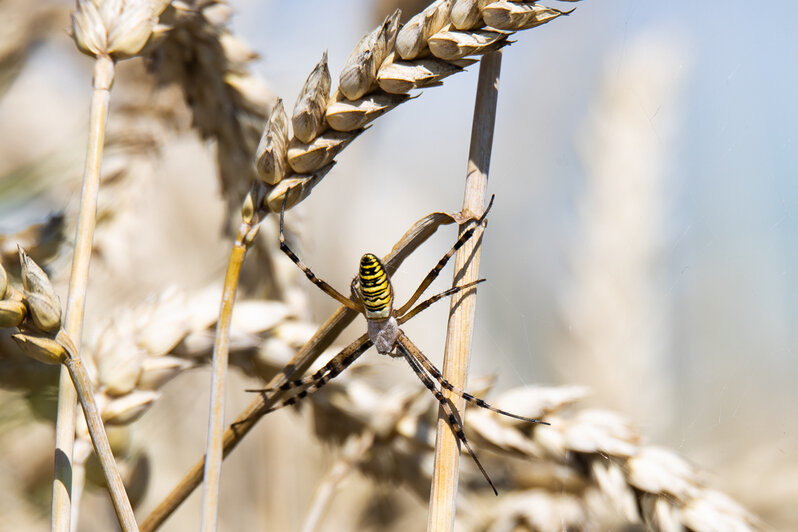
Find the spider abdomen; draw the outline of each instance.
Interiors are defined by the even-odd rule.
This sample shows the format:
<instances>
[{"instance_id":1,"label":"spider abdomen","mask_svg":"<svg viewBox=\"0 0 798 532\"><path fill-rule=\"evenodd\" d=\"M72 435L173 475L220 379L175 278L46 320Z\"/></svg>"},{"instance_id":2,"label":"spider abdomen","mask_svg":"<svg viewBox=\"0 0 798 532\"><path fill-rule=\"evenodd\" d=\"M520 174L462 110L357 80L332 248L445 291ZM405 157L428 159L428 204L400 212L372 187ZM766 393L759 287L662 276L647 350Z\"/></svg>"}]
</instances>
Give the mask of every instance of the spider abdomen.
<instances>
[{"instance_id":1,"label":"spider abdomen","mask_svg":"<svg viewBox=\"0 0 798 532\"><path fill-rule=\"evenodd\" d=\"M383 264L375 255L368 253L361 257L359 272L359 292L365 311L366 319L385 319L390 317L392 309L392 289L388 275Z\"/></svg>"}]
</instances>

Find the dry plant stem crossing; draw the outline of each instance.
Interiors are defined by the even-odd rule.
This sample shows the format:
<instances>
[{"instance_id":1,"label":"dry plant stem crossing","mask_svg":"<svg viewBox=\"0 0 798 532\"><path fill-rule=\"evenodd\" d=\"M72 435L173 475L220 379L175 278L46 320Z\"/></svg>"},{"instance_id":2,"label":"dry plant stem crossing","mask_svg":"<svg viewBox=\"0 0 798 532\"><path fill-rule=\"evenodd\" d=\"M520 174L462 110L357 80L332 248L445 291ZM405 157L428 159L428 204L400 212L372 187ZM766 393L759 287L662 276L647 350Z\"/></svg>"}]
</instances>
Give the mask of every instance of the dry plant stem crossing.
<instances>
[{"instance_id":1,"label":"dry plant stem crossing","mask_svg":"<svg viewBox=\"0 0 798 532\"><path fill-rule=\"evenodd\" d=\"M118 471L95 398L91 381L87 371L80 358L72 340L61 330L56 338L59 343L64 346L68 354L63 363L68 371L81 404L95 452L99 460L120 526L125 531L137 531L138 527L120 475Z\"/></svg>"},{"instance_id":2,"label":"dry plant stem crossing","mask_svg":"<svg viewBox=\"0 0 798 532\"><path fill-rule=\"evenodd\" d=\"M267 384L267 388L278 388L288 381L305 373L318 357L357 316L357 312L342 306L319 328L313 336L300 350L288 365ZM141 532L151 532L159 528L201 482L205 464L205 456L196 462L179 483L158 505L140 525ZM413 226L394 247L384 261L388 274L393 274L399 266L412 252L432 235L439 226L453 223L456 218L445 213L434 213L425 217ZM260 395L239 415L234 423L223 433L223 458L227 456L267 411L283 397L283 391L279 391L268 397Z\"/></svg>"},{"instance_id":3,"label":"dry plant stem crossing","mask_svg":"<svg viewBox=\"0 0 798 532\"><path fill-rule=\"evenodd\" d=\"M212 374L210 407L204 471L203 496L201 529L208 532L216 530L218 518L218 499L223 453L224 413L224 396L229 354L229 332L241 268L250 242L258 228L247 221L243 221L230 254L224 282L216 333L212 361Z\"/></svg>"},{"instance_id":4,"label":"dry plant stem crossing","mask_svg":"<svg viewBox=\"0 0 798 532\"><path fill-rule=\"evenodd\" d=\"M65 321L65 332L74 344L72 365L82 368L79 355L89 271L95 226L101 164L111 87L114 75L114 62L107 56L98 56L94 63L93 88L90 109L89 135L71 273L69 284ZM76 392L67 366L61 370L56 433L55 468L53 487L52 528L53 532L69 532L72 512L71 505L72 463L75 428ZM97 453L104 462L102 466L120 525L124 531L138 530L133 513L108 447L109 453ZM95 430L102 433L101 439L108 443L101 423ZM97 445L95 438L98 434L92 433L93 442ZM82 391L90 394L90 386ZM82 397L84 407L88 398Z\"/></svg>"},{"instance_id":5,"label":"dry plant stem crossing","mask_svg":"<svg viewBox=\"0 0 798 532\"><path fill-rule=\"evenodd\" d=\"M484 55L480 65L463 205L463 213L480 212L485 204L489 165L492 145L501 61L501 50ZM453 530L458 482L459 450L458 442L448 425L445 413L440 409L439 414L427 530L437 532ZM453 296L451 302L442 375L455 387L465 390L469 363L475 308L475 292L467 292ZM473 282L478 278L481 238L467 242L455 255L454 284ZM465 402L462 397L444 390L444 394L453 402L459 412L463 412Z\"/></svg>"}]
</instances>

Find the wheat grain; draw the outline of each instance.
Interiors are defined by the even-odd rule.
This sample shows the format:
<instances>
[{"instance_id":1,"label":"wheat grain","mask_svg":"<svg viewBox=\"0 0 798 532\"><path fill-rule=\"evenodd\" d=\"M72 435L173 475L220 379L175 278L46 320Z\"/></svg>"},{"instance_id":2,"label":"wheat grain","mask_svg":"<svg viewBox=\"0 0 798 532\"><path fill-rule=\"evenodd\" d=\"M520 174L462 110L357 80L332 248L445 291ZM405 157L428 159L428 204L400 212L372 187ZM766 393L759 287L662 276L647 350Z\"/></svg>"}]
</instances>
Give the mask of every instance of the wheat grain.
<instances>
[{"instance_id":1,"label":"wheat grain","mask_svg":"<svg viewBox=\"0 0 798 532\"><path fill-rule=\"evenodd\" d=\"M330 131L315 137L309 144L294 138L287 152L288 163L293 171L299 174L311 172L332 162L339 152L355 139L357 135L351 135L344 132Z\"/></svg>"},{"instance_id":2,"label":"wheat grain","mask_svg":"<svg viewBox=\"0 0 798 532\"><path fill-rule=\"evenodd\" d=\"M267 184L277 184L286 173L288 132L288 119L283 106L282 99L278 99L268 120L256 152L256 167L261 178Z\"/></svg>"},{"instance_id":3,"label":"wheat grain","mask_svg":"<svg viewBox=\"0 0 798 532\"><path fill-rule=\"evenodd\" d=\"M482 16L482 9L493 1L491 0L454 0L450 15L452 24L457 30L472 30L483 26L484 22Z\"/></svg>"},{"instance_id":4,"label":"wheat grain","mask_svg":"<svg viewBox=\"0 0 798 532\"><path fill-rule=\"evenodd\" d=\"M398 10L386 18L382 25L362 38L350 55L339 76L339 92L350 100L357 100L373 88L378 70L384 60L393 49L397 33L399 16Z\"/></svg>"},{"instance_id":5,"label":"wheat grain","mask_svg":"<svg viewBox=\"0 0 798 532\"><path fill-rule=\"evenodd\" d=\"M500 30L517 31L534 28L571 12L566 12L533 3L513 2L502 0L488 5L482 10L483 19L487 25Z\"/></svg>"},{"instance_id":6,"label":"wheat grain","mask_svg":"<svg viewBox=\"0 0 798 532\"><path fill-rule=\"evenodd\" d=\"M431 36L441 30L448 21L451 8L451 0L436 0L419 13L414 16L403 26L396 39L396 53L404 60L414 60L428 50L428 42Z\"/></svg>"},{"instance_id":7,"label":"wheat grain","mask_svg":"<svg viewBox=\"0 0 798 532\"><path fill-rule=\"evenodd\" d=\"M326 117L328 124L337 131L354 133L364 127L378 117L406 101L409 97L405 95L378 93L373 93L362 98L352 101L337 95L327 108Z\"/></svg>"},{"instance_id":8,"label":"wheat grain","mask_svg":"<svg viewBox=\"0 0 798 532\"><path fill-rule=\"evenodd\" d=\"M293 134L299 142L310 143L327 128L324 119L327 99L330 97L331 79L327 62L327 52L325 51L320 61L311 72L297 98L292 115ZM296 170L299 174L303 171ZM316 168L324 165L320 164Z\"/></svg>"}]
</instances>

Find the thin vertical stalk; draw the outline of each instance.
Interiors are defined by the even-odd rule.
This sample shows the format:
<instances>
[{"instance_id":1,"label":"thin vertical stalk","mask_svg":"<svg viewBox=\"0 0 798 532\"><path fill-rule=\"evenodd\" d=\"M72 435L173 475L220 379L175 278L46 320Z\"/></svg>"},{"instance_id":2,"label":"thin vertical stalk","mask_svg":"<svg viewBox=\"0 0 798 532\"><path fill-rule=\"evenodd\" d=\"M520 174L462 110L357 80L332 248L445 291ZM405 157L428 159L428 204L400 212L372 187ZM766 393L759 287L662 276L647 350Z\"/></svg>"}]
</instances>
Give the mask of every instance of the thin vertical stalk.
<instances>
[{"instance_id":1,"label":"thin vertical stalk","mask_svg":"<svg viewBox=\"0 0 798 532\"><path fill-rule=\"evenodd\" d=\"M484 56L480 65L463 205L463 213L478 215L484 207L493 137L501 61L501 50ZM456 497L459 475L459 445L448 424L442 409L440 409L437 427L436 447L427 527L428 531L451 531L454 525ZM467 379L476 303L474 291L467 291L453 296L451 300L443 367L443 376L456 387L464 390ZM476 281L478 277L481 238L468 241L455 255L454 278L455 284L463 284ZM458 394L452 394L443 390L461 413L464 408L464 400Z\"/></svg>"},{"instance_id":2,"label":"thin vertical stalk","mask_svg":"<svg viewBox=\"0 0 798 532\"><path fill-rule=\"evenodd\" d=\"M114 75L114 63L109 57L98 57L94 64L93 91L91 100L89 134L71 273L69 285L64 328L78 350L80 346L93 238L96 221L97 198L99 187L100 170L111 87ZM77 397L67 368L62 366L59 384L59 396L56 429L56 447L55 451L52 511L52 532L70 532L72 473L71 465L74 442L76 406Z\"/></svg>"},{"instance_id":3,"label":"thin vertical stalk","mask_svg":"<svg viewBox=\"0 0 798 532\"><path fill-rule=\"evenodd\" d=\"M210 532L216 530L218 518L218 500L224 444L224 396L229 354L229 332L241 268L246 254L248 237L252 232L252 225L243 221L231 252L225 277L217 327L212 362L212 374L210 406L204 475L201 531Z\"/></svg>"}]
</instances>

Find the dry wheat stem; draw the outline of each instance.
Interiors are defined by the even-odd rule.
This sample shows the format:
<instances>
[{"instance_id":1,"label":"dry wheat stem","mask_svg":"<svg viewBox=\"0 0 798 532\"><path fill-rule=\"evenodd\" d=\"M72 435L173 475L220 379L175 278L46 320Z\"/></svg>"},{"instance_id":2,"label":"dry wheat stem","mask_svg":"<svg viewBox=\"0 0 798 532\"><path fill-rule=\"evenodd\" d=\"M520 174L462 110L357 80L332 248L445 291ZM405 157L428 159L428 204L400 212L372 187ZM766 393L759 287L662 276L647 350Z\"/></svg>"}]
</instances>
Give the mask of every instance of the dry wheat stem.
<instances>
[{"instance_id":1,"label":"dry wheat stem","mask_svg":"<svg viewBox=\"0 0 798 532\"><path fill-rule=\"evenodd\" d=\"M230 327L241 268L249 245L257 232L257 223L253 226L251 217L245 214L235 242L231 250L224 282L215 339L212 361L211 395L204 474L202 514L201 530L210 532L217 529L218 513L218 501L223 449L224 417L224 401L226 374L228 364ZM244 200L246 213L252 213L252 202ZM253 194L248 194L247 200L251 198Z\"/></svg>"},{"instance_id":2,"label":"dry wheat stem","mask_svg":"<svg viewBox=\"0 0 798 532\"><path fill-rule=\"evenodd\" d=\"M269 382L267 388L277 388L295 376L302 375L316 359L355 318L358 314L342 305L318 330L313 336L296 354L290 363ZM384 262L388 271L392 274L406 258L441 226L456 222L463 223L468 219L458 213L454 214L435 212L421 219L408 230L385 258ZM192 467L178 484L158 505L140 525L141 532L150 532L156 530L194 490L201 480L204 467L205 457L201 457ZM247 407L223 434L223 458L227 456L254 426L266 410L281 398L282 392L278 392L267 398L260 396Z\"/></svg>"},{"instance_id":3,"label":"dry wheat stem","mask_svg":"<svg viewBox=\"0 0 798 532\"><path fill-rule=\"evenodd\" d=\"M99 410L96 403L91 380L80 358L73 342L63 329L57 334L56 339L65 349L68 356L64 357L63 363L68 371L82 407L93 446L100 463L115 512L122 530L126 532L138 531L138 526L122 480L116 465Z\"/></svg>"},{"instance_id":4,"label":"dry wheat stem","mask_svg":"<svg viewBox=\"0 0 798 532\"><path fill-rule=\"evenodd\" d=\"M99 189L99 180L110 92L114 74L114 65L109 56L98 56L94 65L93 90L90 107L90 127L83 181L66 310L65 327L66 334L76 342L75 356L77 357L83 328L83 319L93 238L96 221L97 197ZM70 503L72 470L71 463L74 443L76 396L68 371L64 367L60 379L56 440L55 472L53 485L52 530L60 532L69 532L72 512ZM135 519L131 521L133 514L126 496L121 500L111 491L117 515L124 530L136 530ZM104 464L104 471L116 470L115 464Z\"/></svg>"},{"instance_id":5,"label":"dry wheat stem","mask_svg":"<svg viewBox=\"0 0 798 532\"><path fill-rule=\"evenodd\" d=\"M480 212L484 207L493 137L501 61L501 50L485 55L480 64L463 206L463 213ZM454 525L457 489L459 474L459 444L447 422L447 417L440 408L437 426L436 450L427 527L427 531L439 531L452 530ZM476 290L453 296L451 300L443 367L443 376L456 387L464 390L466 386L476 302ZM481 237L465 244L456 254L455 261L453 285L468 283L477 280L480 259ZM460 412L464 411L464 401L462 397L447 392L446 394Z\"/></svg>"}]
</instances>

